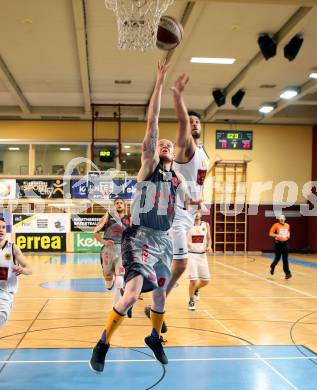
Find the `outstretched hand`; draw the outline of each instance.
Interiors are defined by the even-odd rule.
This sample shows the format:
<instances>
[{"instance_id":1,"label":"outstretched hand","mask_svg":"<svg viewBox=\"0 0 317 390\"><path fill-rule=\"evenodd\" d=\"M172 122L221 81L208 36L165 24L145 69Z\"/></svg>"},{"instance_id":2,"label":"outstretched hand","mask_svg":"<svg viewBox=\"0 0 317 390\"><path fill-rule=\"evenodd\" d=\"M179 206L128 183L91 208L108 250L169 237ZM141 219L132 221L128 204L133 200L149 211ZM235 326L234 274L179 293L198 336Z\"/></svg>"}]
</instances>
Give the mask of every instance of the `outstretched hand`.
<instances>
[{"instance_id":1,"label":"outstretched hand","mask_svg":"<svg viewBox=\"0 0 317 390\"><path fill-rule=\"evenodd\" d=\"M189 76L185 74L181 74L174 83L174 86L171 88L173 92L179 95L182 93L185 88L185 87L189 80Z\"/></svg>"},{"instance_id":2,"label":"outstretched hand","mask_svg":"<svg viewBox=\"0 0 317 390\"><path fill-rule=\"evenodd\" d=\"M166 75L169 65L170 64L166 62L166 59L162 59L164 60L158 62L157 69L157 73L156 82L161 85L164 83Z\"/></svg>"},{"instance_id":3,"label":"outstretched hand","mask_svg":"<svg viewBox=\"0 0 317 390\"><path fill-rule=\"evenodd\" d=\"M12 272L17 276L21 275L22 273L23 275L23 267L20 265L14 265L12 269Z\"/></svg>"}]
</instances>

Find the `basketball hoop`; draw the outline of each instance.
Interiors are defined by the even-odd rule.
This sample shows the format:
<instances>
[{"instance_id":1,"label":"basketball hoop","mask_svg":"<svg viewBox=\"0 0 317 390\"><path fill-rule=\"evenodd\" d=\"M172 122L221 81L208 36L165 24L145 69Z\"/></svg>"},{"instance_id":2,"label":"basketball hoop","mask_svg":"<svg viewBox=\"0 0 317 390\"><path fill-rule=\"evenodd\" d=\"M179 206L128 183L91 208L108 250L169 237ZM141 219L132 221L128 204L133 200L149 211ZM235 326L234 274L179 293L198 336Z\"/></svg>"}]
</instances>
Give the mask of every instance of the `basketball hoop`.
<instances>
[{"instance_id":1,"label":"basketball hoop","mask_svg":"<svg viewBox=\"0 0 317 390\"><path fill-rule=\"evenodd\" d=\"M104 198L104 200L110 200L110 196L113 192L113 183L102 183L102 185L100 187L100 191Z\"/></svg>"},{"instance_id":2,"label":"basketball hoop","mask_svg":"<svg viewBox=\"0 0 317 390\"><path fill-rule=\"evenodd\" d=\"M132 49L144 51L155 48L156 46L158 24L162 15L173 2L175 0L105 0L106 7L115 13L117 19L118 35L119 35L118 46L121 49Z\"/></svg>"}]
</instances>

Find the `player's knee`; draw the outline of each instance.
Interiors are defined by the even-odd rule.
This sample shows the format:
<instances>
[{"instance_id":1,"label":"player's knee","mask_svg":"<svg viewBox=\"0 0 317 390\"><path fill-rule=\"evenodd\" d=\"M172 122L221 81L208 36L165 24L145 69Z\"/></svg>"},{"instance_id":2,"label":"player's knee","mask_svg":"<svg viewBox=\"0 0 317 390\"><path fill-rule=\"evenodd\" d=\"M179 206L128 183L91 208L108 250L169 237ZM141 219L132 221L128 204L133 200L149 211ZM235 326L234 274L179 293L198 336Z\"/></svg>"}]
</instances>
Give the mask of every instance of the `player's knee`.
<instances>
[{"instance_id":1,"label":"player's knee","mask_svg":"<svg viewBox=\"0 0 317 390\"><path fill-rule=\"evenodd\" d=\"M8 316L6 312L2 311L0 311L0 327L4 325L6 322L8 318Z\"/></svg>"},{"instance_id":2,"label":"player's knee","mask_svg":"<svg viewBox=\"0 0 317 390\"><path fill-rule=\"evenodd\" d=\"M181 276L183 274L186 269L186 265L188 264L184 261L178 261L174 263L176 264L175 265L173 269L173 273L178 276Z\"/></svg>"},{"instance_id":3,"label":"player's knee","mask_svg":"<svg viewBox=\"0 0 317 390\"><path fill-rule=\"evenodd\" d=\"M210 280L202 280L200 281L201 287L207 286L205 285L208 285L209 281Z\"/></svg>"},{"instance_id":4,"label":"player's knee","mask_svg":"<svg viewBox=\"0 0 317 390\"><path fill-rule=\"evenodd\" d=\"M139 295L139 293L130 292L128 296L124 296L124 304L126 308L127 309L128 309L133 306L138 299Z\"/></svg>"},{"instance_id":5,"label":"player's knee","mask_svg":"<svg viewBox=\"0 0 317 390\"><path fill-rule=\"evenodd\" d=\"M123 288L124 282L123 276L119 275L119 276L117 275L115 279L115 288L119 289Z\"/></svg>"}]
</instances>

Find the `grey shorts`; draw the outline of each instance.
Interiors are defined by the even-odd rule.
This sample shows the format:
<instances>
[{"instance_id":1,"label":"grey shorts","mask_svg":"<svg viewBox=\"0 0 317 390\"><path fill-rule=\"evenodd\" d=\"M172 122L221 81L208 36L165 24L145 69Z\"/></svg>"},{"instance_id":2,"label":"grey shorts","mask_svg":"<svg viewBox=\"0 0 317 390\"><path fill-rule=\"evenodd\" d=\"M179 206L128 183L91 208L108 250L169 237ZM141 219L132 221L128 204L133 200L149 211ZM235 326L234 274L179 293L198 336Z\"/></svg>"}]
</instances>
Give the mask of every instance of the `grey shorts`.
<instances>
[{"instance_id":1,"label":"grey shorts","mask_svg":"<svg viewBox=\"0 0 317 390\"><path fill-rule=\"evenodd\" d=\"M110 245L104 245L101 250L101 262L104 274L107 275L115 275L113 274L120 276L124 275L125 271L125 270L122 264L121 246L121 242L120 244L115 243L115 244L108 246Z\"/></svg>"},{"instance_id":2,"label":"grey shorts","mask_svg":"<svg viewBox=\"0 0 317 390\"><path fill-rule=\"evenodd\" d=\"M142 292L146 292L151 291L157 288L166 289L171 277L171 262L173 253L172 246L172 242L168 232L161 231L141 226L133 226L128 228L123 232L122 241L122 253L123 265L126 271L124 279L126 283L130 280L139 275L143 275L143 283Z\"/></svg>"}]
</instances>

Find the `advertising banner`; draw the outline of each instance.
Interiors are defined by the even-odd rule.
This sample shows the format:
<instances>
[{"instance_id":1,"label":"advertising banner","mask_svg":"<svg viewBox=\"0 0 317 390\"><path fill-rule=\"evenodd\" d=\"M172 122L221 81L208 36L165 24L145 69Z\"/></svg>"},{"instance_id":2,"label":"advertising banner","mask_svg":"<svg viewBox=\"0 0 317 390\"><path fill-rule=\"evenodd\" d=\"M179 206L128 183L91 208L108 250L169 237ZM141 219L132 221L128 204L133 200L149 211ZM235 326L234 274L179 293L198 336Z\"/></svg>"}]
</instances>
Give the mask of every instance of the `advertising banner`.
<instances>
[{"instance_id":1,"label":"advertising banner","mask_svg":"<svg viewBox=\"0 0 317 390\"><path fill-rule=\"evenodd\" d=\"M91 232L93 231L95 227L103 216L103 214L72 214L71 217L71 231L86 231Z\"/></svg>"},{"instance_id":2,"label":"advertising banner","mask_svg":"<svg viewBox=\"0 0 317 390\"><path fill-rule=\"evenodd\" d=\"M55 199L60 198L64 198L64 186L67 184L60 179L54 180L17 180L17 189L16 198L53 198Z\"/></svg>"},{"instance_id":3,"label":"advertising banner","mask_svg":"<svg viewBox=\"0 0 317 390\"><path fill-rule=\"evenodd\" d=\"M27 252L66 252L66 233L16 233L16 244L22 251Z\"/></svg>"},{"instance_id":4,"label":"advertising banner","mask_svg":"<svg viewBox=\"0 0 317 390\"><path fill-rule=\"evenodd\" d=\"M80 199L86 199L88 196L88 184L86 179L80 179L76 180L71 180L71 198Z\"/></svg>"},{"instance_id":5,"label":"advertising banner","mask_svg":"<svg viewBox=\"0 0 317 390\"><path fill-rule=\"evenodd\" d=\"M118 193L119 194L112 194L110 195L110 199L115 199L113 198L119 197L126 200L131 199L136 191L137 181L134 179L130 179L132 180L127 180L124 186L124 187L123 191Z\"/></svg>"},{"instance_id":6,"label":"advertising banner","mask_svg":"<svg viewBox=\"0 0 317 390\"><path fill-rule=\"evenodd\" d=\"M12 218L13 232L18 233L66 233L70 231L70 218L69 214L61 213L54 214L42 213L35 214L13 214Z\"/></svg>"},{"instance_id":7,"label":"advertising banner","mask_svg":"<svg viewBox=\"0 0 317 390\"><path fill-rule=\"evenodd\" d=\"M92 171L88 172L88 199L103 199L108 196L112 194L118 194L123 191L125 186L126 180L126 171L109 170L107 171Z\"/></svg>"},{"instance_id":8,"label":"advertising banner","mask_svg":"<svg viewBox=\"0 0 317 390\"><path fill-rule=\"evenodd\" d=\"M12 214L4 212L0 212L0 217L4 218L6 225L6 230L8 234L12 232ZM11 238L11 235L10 236Z\"/></svg>"},{"instance_id":9,"label":"advertising banner","mask_svg":"<svg viewBox=\"0 0 317 390\"><path fill-rule=\"evenodd\" d=\"M16 191L16 180L14 179L0 179L0 199L15 199Z\"/></svg>"},{"instance_id":10,"label":"advertising banner","mask_svg":"<svg viewBox=\"0 0 317 390\"><path fill-rule=\"evenodd\" d=\"M108 176L108 181L105 176L100 176L96 175L95 177L91 174L88 181L83 179L71 181L71 197L77 199L83 199L87 198L92 199L104 199L108 194L111 200L119 196L125 199L131 199L136 191L136 187L137 181L134 179L128 179L116 180Z\"/></svg>"},{"instance_id":11,"label":"advertising banner","mask_svg":"<svg viewBox=\"0 0 317 390\"><path fill-rule=\"evenodd\" d=\"M74 251L75 252L100 252L102 245L101 243L100 243L93 237L92 233L86 232L80 232L78 233L73 233Z\"/></svg>"}]
</instances>

